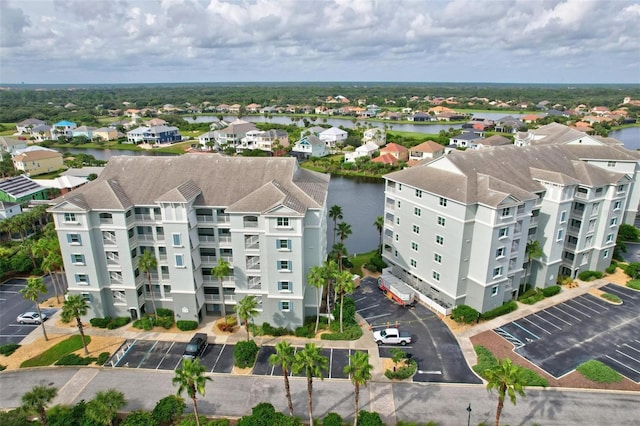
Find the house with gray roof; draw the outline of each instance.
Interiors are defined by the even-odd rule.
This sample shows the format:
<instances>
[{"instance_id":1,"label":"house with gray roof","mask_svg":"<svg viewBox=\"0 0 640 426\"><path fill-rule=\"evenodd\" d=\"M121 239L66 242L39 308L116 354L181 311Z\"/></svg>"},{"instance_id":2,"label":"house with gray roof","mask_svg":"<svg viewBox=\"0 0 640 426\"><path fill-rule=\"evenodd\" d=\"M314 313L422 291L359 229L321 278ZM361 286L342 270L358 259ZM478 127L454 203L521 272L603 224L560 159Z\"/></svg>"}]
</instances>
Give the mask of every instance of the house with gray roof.
<instances>
[{"instance_id":1,"label":"house with gray roof","mask_svg":"<svg viewBox=\"0 0 640 426\"><path fill-rule=\"evenodd\" d=\"M90 311L87 317L126 316L137 318L157 307L174 309L176 319L202 321L208 315L218 316L232 313L239 300L248 295L257 296L259 316L254 320L292 329L303 324L305 316L316 314L316 290L307 284L307 273L326 259L327 199L329 176L300 168L295 158L286 157L229 157L216 154L187 154L179 157L121 156L111 158L99 178L55 200L55 205L49 209L53 216L61 247L70 294L81 294L89 303ZM138 267L140 256L150 250L157 260L157 267L151 271L151 286ZM219 280L212 271L221 261L229 263L230 273Z\"/></svg>"},{"instance_id":2,"label":"house with gray roof","mask_svg":"<svg viewBox=\"0 0 640 426\"><path fill-rule=\"evenodd\" d=\"M258 130L255 124L243 120L237 119L221 130L213 130L215 140L218 147L222 147L231 146L236 147L240 144L242 139L246 136L247 132Z\"/></svg>"},{"instance_id":3,"label":"house with gray roof","mask_svg":"<svg viewBox=\"0 0 640 426\"><path fill-rule=\"evenodd\" d=\"M27 141L15 138L0 136L0 153L7 153L12 155L16 154L18 150L22 150L27 148Z\"/></svg>"},{"instance_id":4,"label":"house with gray roof","mask_svg":"<svg viewBox=\"0 0 640 426\"><path fill-rule=\"evenodd\" d=\"M4 201L0 201L0 220L10 218L17 215L21 213L22 211L21 207L19 203Z\"/></svg>"},{"instance_id":5,"label":"house with gray roof","mask_svg":"<svg viewBox=\"0 0 640 426\"><path fill-rule=\"evenodd\" d=\"M316 136L312 134L304 134L298 142L295 143L293 149L292 147L291 155L301 159L306 159L314 157L317 158L324 157L329 155L329 150L325 142L321 140Z\"/></svg>"},{"instance_id":6,"label":"house with gray roof","mask_svg":"<svg viewBox=\"0 0 640 426\"><path fill-rule=\"evenodd\" d=\"M454 306L466 304L483 313L517 297L526 282L541 289L555 284L558 278L564 276L576 277L583 270L603 270L610 264L620 223L633 223L638 207L639 154L611 144L596 145L557 143L541 143L522 147L508 145L444 156L385 176L385 200L383 240L383 257L395 274L418 291L422 300L440 313L448 313ZM545 255L527 265L526 246L530 241L538 241Z\"/></svg>"},{"instance_id":7,"label":"house with gray roof","mask_svg":"<svg viewBox=\"0 0 640 426\"><path fill-rule=\"evenodd\" d=\"M47 122L37 119L33 118L29 118L22 121L16 124L17 133L21 135L26 134L30 134L33 128L38 126L45 125Z\"/></svg>"}]
</instances>

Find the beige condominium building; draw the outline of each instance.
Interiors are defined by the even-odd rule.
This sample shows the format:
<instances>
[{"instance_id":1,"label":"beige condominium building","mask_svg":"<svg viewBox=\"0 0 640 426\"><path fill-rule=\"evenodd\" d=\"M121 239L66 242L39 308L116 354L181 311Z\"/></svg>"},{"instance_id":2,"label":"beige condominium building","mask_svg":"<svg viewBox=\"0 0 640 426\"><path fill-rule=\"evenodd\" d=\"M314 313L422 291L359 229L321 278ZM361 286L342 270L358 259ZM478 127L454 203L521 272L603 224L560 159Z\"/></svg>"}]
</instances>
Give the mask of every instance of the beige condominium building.
<instances>
[{"instance_id":1,"label":"beige condominium building","mask_svg":"<svg viewBox=\"0 0 640 426\"><path fill-rule=\"evenodd\" d=\"M640 154L625 149L619 141L591 136L555 123L530 132L517 134L515 145L494 147L479 151L454 152L427 163L385 175L385 193L383 255L395 274L420 292L422 300L445 314L459 304L467 304L482 312L492 309L517 296L520 285L527 282L541 288L555 285L559 276L575 276L583 270L603 270L610 264L620 223L633 223L640 198L638 183ZM531 269L527 268L526 246L536 240L545 254L531 263Z\"/></svg>"},{"instance_id":2,"label":"beige condominium building","mask_svg":"<svg viewBox=\"0 0 640 426\"><path fill-rule=\"evenodd\" d=\"M51 209L60 241L70 293L83 295L90 303L90 316L129 316L136 318L153 309L152 296L157 306L174 309L176 319L201 321L205 315L231 314L236 303L246 295L254 295L258 298L260 315L254 321L292 328L303 324L304 316L314 314L316 309L315 290L307 285L306 276L311 267L322 263L326 257L326 202L329 179L327 175L300 169L295 158L264 158L228 157L215 154L189 154L177 157L125 156L112 158L98 179L60 198ZM138 263L144 251L152 251L158 266L151 271L151 294L147 284L147 275L140 270ZM212 273L220 259L229 262L231 272L220 279Z\"/></svg>"}]
</instances>

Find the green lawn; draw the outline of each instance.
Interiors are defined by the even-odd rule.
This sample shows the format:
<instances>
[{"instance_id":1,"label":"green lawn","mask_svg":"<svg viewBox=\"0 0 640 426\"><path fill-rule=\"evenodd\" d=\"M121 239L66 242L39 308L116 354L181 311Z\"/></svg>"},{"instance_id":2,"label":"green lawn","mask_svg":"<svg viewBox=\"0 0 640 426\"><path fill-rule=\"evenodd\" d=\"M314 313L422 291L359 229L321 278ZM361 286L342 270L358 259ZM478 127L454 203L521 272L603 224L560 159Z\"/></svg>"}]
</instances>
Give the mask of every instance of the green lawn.
<instances>
[{"instance_id":1,"label":"green lawn","mask_svg":"<svg viewBox=\"0 0 640 426\"><path fill-rule=\"evenodd\" d=\"M351 268L351 272L355 274L362 275L362 265L369 262L369 259L376 254L377 250L375 249L369 252L358 254L354 257L349 258L353 265Z\"/></svg>"},{"instance_id":2,"label":"green lawn","mask_svg":"<svg viewBox=\"0 0 640 426\"><path fill-rule=\"evenodd\" d=\"M588 379L598 383L606 383L619 382L622 380L622 376L618 372L601 362L596 360L590 360L578 366L576 370Z\"/></svg>"},{"instance_id":3,"label":"green lawn","mask_svg":"<svg viewBox=\"0 0 640 426\"><path fill-rule=\"evenodd\" d=\"M51 365L64 356L82 348L83 346L81 337L79 334L71 337L53 346L39 355L35 357L25 361L21 364L20 368L24 368L40 366L46 366ZM91 340L90 336L85 336L87 346Z\"/></svg>"}]
</instances>

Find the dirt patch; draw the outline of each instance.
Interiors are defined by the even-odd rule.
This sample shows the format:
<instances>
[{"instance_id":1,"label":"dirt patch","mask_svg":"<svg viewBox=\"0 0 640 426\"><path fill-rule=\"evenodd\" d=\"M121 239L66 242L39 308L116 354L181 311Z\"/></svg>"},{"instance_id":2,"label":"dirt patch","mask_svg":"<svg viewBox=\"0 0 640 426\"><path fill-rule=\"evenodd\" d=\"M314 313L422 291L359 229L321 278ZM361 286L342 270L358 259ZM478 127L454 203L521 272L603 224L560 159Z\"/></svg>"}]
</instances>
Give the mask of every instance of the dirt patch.
<instances>
[{"instance_id":1,"label":"dirt patch","mask_svg":"<svg viewBox=\"0 0 640 426\"><path fill-rule=\"evenodd\" d=\"M237 375L247 375L251 374L253 367L241 368L234 366L232 370L232 374Z\"/></svg>"},{"instance_id":2,"label":"dirt patch","mask_svg":"<svg viewBox=\"0 0 640 426\"><path fill-rule=\"evenodd\" d=\"M52 297L47 299L40 302L39 304L41 309L54 308L61 308L64 301L64 296L60 296L58 301L55 296Z\"/></svg>"},{"instance_id":3,"label":"dirt patch","mask_svg":"<svg viewBox=\"0 0 640 426\"><path fill-rule=\"evenodd\" d=\"M542 377L547 379L550 387L561 387L612 390L640 391L640 386L627 378L623 378L621 382L606 384L597 383L585 378L575 370L559 379L556 379L524 358L513 351L514 346L490 330L471 337L471 341L473 345L482 345L492 352L499 359L510 358L516 364L529 369L533 370Z\"/></svg>"},{"instance_id":4,"label":"dirt patch","mask_svg":"<svg viewBox=\"0 0 640 426\"><path fill-rule=\"evenodd\" d=\"M625 286L626 284L630 279L630 277L623 272L621 268L618 267L615 272L616 273L611 274L607 274L605 277L608 282L614 283L620 285Z\"/></svg>"}]
</instances>

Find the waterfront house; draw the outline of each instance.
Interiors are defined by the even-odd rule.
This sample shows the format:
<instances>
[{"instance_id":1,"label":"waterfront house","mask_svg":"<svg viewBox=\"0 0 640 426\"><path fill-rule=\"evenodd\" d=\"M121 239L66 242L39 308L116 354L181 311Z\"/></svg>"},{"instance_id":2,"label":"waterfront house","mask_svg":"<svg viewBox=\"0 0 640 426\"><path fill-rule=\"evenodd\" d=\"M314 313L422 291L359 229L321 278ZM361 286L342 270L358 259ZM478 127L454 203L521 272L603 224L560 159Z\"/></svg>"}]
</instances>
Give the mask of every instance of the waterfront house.
<instances>
[{"instance_id":1,"label":"waterfront house","mask_svg":"<svg viewBox=\"0 0 640 426\"><path fill-rule=\"evenodd\" d=\"M373 154L378 151L379 147L376 143L372 142L368 142L358 147L352 152L346 152L344 162L355 162L359 158L365 157L368 158L372 158Z\"/></svg>"},{"instance_id":2,"label":"waterfront house","mask_svg":"<svg viewBox=\"0 0 640 426\"><path fill-rule=\"evenodd\" d=\"M383 128L374 127L364 131L363 136L362 143L365 144L369 142L375 143L378 147L386 145L386 132Z\"/></svg>"},{"instance_id":3,"label":"waterfront house","mask_svg":"<svg viewBox=\"0 0 640 426\"><path fill-rule=\"evenodd\" d=\"M64 120L62 120L52 125L50 132L51 132L51 140L58 140L59 137L63 137L70 138L73 136L73 130L77 127L76 123Z\"/></svg>"},{"instance_id":4,"label":"waterfront house","mask_svg":"<svg viewBox=\"0 0 640 426\"><path fill-rule=\"evenodd\" d=\"M25 150L20 154L16 155L12 159L15 169L22 171L28 176L32 176L59 170L64 168L63 155L59 152L54 150L38 147L41 149L33 150Z\"/></svg>"},{"instance_id":5,"label":"waterfront house","mask_svg":"<svg viewBox=\"0 0 640 426\"><path fill-rule=\"evenodd\" d=\"M382 156L386 154L390 154L399 161L407 162L409 158L409 150L403 146L395 143L389 143L384 147L380 149L380 155Z\"/></svg>"},{"instance_id":6,"label":"waterfront house","mask_svg":"<svg viewBox=\"0 0 640 426\"><path fill-rule=\"evenodd\" d=\"M169 126L155 126L151 127L143 126L127 132L127 142L137 144L141 143L154 144L163 144L167 143L180 142L182 139L177 127Z\"/></svg>"},{"instance_id":7,"label":"waterfront house","mask_svg":"<svg viewBox=\"0 0 640 426\"><path fill-rule=\"evenodd\" d=\"M334 148L338 145L343 143L348 137L348 133L345 131L336 127L332 127L319 133L318 137L330 148Z\"/></svg>"},{"instance_id":8,"label":"waterfront house","mask_svg":"<svg viewBox=\"0 0 640 426\"><path fill-rule=\"evenodd\" d=\"M305 159L315 157L317 158L329 155L329 151L324 141L321 140L316 136L312 134L304 134L301 138L294 146L292 149L292 155L298 158Z\"/></svg>"}]
</instances>

